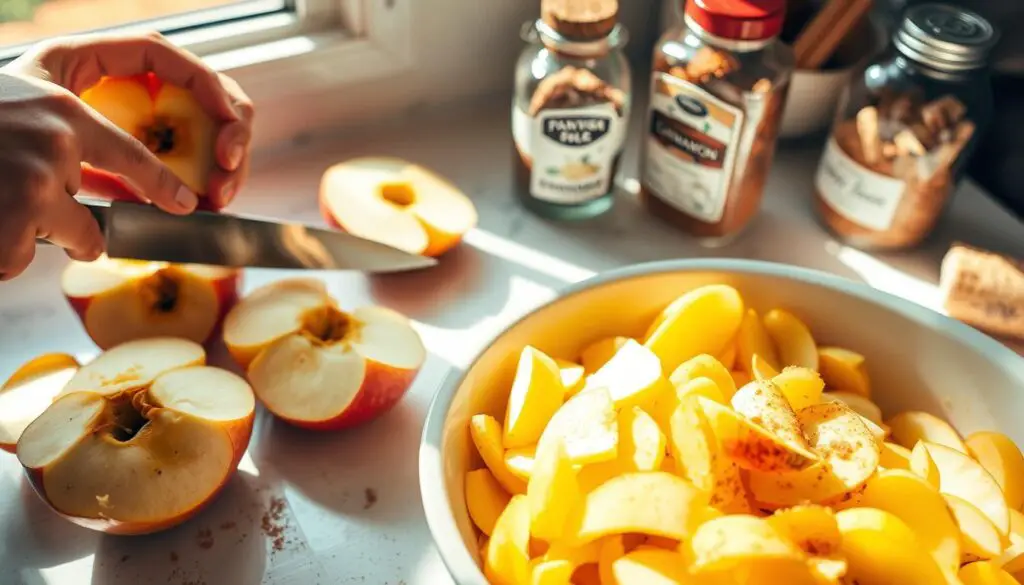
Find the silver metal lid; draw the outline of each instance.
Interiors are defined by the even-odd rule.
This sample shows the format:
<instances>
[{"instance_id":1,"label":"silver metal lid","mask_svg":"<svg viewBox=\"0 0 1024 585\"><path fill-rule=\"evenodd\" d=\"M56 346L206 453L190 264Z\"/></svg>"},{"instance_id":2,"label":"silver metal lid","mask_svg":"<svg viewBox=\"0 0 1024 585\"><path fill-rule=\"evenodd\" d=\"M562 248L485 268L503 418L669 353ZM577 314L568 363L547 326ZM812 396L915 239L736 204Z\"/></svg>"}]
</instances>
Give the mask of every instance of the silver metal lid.
<instances>
[{"instance_id":1,"label":"silver metal lid","mask_svg":"<svg viewBox=\"0 0 1024 585\"><path fill-rule=\"evenodd\" d=\"M946 4L931 3L918 5L908 9L893 40L896 48L908 58L939 70L950 72L970 70L985 66L989 54L998 39L998 34L990 23L979 15L966 9Z\"/></svg>"}]
</instances>

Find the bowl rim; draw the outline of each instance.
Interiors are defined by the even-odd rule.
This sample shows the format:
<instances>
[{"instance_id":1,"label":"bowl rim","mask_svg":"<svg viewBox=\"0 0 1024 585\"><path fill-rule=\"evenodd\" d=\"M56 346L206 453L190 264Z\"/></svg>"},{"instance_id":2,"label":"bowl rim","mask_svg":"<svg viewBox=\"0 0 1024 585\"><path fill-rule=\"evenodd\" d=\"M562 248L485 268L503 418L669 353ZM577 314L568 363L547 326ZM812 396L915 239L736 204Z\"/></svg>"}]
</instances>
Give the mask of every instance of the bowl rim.
<instances>
[{"instance_id":1,"label":"bowl rim","mask_svg":"<svg viewBox=\"0 0 1024 585\"><path fill-rule=\"evenodd\" d=\"M419 457L419 479L422 503L431 536L445 566L456 585L488 585L484 575L464 544L449 503L449 494L444 482L444 463L441 453L445 423L456 393L468 373L491 346L503 335L541 309L588 290L626 279L664 273L714 271L787 278L822 287L880 305L920 324L943 330L948 335L975 348L1002 367L1008 367L1024 358L1006 346L976 329L922 305L849 278L820 270L770 261L720 258L662 260L639 263L607 270L575 283L570 283L558 290L555 297L538 305L513 321L495 335L477 353L464 370L452 369L431 401L422 432Z\"/></svg>"}]
</instances>

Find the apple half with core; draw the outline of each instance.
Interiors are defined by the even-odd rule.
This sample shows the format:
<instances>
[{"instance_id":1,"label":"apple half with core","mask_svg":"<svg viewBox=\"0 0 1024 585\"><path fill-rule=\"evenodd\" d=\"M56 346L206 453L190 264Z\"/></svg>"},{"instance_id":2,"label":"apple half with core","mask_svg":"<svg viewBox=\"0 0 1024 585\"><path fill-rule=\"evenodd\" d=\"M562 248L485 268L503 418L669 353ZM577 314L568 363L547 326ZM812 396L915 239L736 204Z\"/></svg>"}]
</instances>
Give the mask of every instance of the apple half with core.
<instances>
[{"instance_id":1,"label":"apple half with core","mask_svg":"<svg viewBox=\"0 0 1024 585\"><path fill-rule=\"evenodd\" d=\"M466 232L475 227L479 217L472 201L457 187L430 170L400 159L363 157L342 162L327 169L322 176L319 198L322 215L329 224L352 234L387 244L415 254L439 256L459 243Z\"/></svg>"},{"instance_id":2,"label":"apple half with core","mask_svg":"<svg viewBox=\"0 0 1024 585\"><path fill-rule=\"evenodd\" d=\"M216 496L233 474L249 442L254 421L255 397L245 380L230 372L205 365L206 355L201 345L178 338L158 337L125 343L113 348L78 369L52 404L24 430L17 444L17 455L36 493L59 514L80 525L111 534L146 534L169 528L192 517Z\"/></svg>"},{"instance_id":3,"label":"apple half with core","mask_svg":"<svg viewBox=\"0 0 1024 585\"><path fill-rule=\"evenodd\" d=\"M79 317L91 339L102 349L107 349L128 341L159 336L179 337L203 344L215 337L218 325L238 299L242 271L232 268L198 265L180 265L157 262L111 259L104 256L93 262L71 261L64 270L61 282L63 293Z\"/></svg>"},{"instance_id":4,"label":"apple half with core","mask_svg":"<svg viewBox=\"0 0 1024 585\"><path fill-rule=\"evenodd\" d=\"M217 126L192 94L187 89L163 82L151 74L129 77L104 77L97 84L82 92L81 99L117 126L143 143L191 190L201 197L206 193L210 172L215 166L215 143Z\"/></svg>"},{"instance_id":5,"label":"apple half with core","mask_svg":"<svg viewBox=\"0 0 1024 585\"><path fill-rule=\"evenodd\" d=\"M372 419L392 408L405 395L426 358L426 352L420 336L404 316L383 307L365 307L349 312L342 311L321 282L314 279L297 278L274 282L255 290L231 310L224 322L224 344L238 364L245 369L258 399L277 417L297 426L317 430L330 430L354 426Z\"/></svg>"}]
</instances>

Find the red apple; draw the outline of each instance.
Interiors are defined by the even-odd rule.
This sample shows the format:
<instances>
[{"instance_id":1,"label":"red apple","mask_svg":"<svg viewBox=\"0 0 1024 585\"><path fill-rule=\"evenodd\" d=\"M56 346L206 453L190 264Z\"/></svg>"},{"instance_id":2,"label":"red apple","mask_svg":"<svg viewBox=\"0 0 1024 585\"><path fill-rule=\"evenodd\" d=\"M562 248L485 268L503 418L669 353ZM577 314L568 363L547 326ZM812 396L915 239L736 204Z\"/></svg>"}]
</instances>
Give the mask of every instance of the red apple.
<instances>
[{"instance_id":1,"label":"red apple","mask_svg":"<svg viewBox=\"0 0 1024 585\"><path fill-rule=\"evenodd\" d=\"M238 299L241 271L233 268L108 259L103 257L93 262L71 261L64 270L61 283L64 295L80 318L88 334L100 348L107 349L131 340L157 336L182 337L202 344L214 338L219 324Z\"/></svg>"},{"instance_id":2,"label":"red apple","mask_svg":"<svg viewBox=\"0 0 1024 585\"><path fill-rule=\"evenodd\" d=\"M190 518L211 501L231 477L250 441L256 403L251 388L242 378L230 372L205 365L205 352L199 344L181 339L159 337L125 343L107 351L78 371L53 403L25 429L17 445L17 454L35 491L53 510L79 525L111 534L146 534L169 528Z\"/></svg>"},{"instance_id":3,"label":"red apple","mask_svg":"<svg viewBox=\"0 0 1024 585\"><path fill-rule=\"evenodd\" d=\"M161 161L165 163L186 186L202 197L206 192L210 172L216 166L215 152L216 124L188 90L159 80L151 74L126 78L105 77L81 94L82 100L119 127L145 144Z\"/></svg>"},{"instance_id":4,"label":"red apple","mask_svg":"<svg viewBox=\"0 0 1024 585\"><path fill-rule=\"evenodd\" d=\"M48 407L80 367L76 358L68 354L52 353L37 357L20 366L0 387L0 448L11 453L15 453L17 442L26 427Z\"/></svg>"},{"instance_id":5,"label":"red apple","mask_svg":"<svg viewBox=\"0 0 1024 585\"><path fill-rule=\"evenodd\" d=\"M392 408L404 396L425 360L426 352L419 335L404 316L386 308L367 307L348 312L342 311L320 281L309 279L290 279L269 284L254 291L229 312L224 324L224 341L231 355L247 373L257 398L276 416L294 425L315 430L329 430L354 426L372 419Z\"/></svg>"},{"instance_id":6,"label":"red apple","mask_svg":"<svg viewBox=\"0 0 1024 585\"><path fill-rule=\"evenodd\" d=\"M457 187L428 169L399 159L366 157L355 159L334 165L323 174L319 195L320 211L329 224L352 234L387 244L415 254L439 256L459 243L466 232L475 227L478 217L472 201Z\"/></svg>"}]
</instances>

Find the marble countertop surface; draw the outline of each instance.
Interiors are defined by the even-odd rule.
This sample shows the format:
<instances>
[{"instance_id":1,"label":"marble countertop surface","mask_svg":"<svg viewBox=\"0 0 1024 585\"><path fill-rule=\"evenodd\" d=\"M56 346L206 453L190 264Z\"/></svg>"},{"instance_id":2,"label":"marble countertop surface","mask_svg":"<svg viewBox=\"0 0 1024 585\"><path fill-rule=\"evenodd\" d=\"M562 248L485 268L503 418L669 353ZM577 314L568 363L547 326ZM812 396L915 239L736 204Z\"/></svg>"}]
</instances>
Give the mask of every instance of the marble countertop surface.
<instances>
[{"instance_id":1,"label":"marble countertop surface","mask_svg":"<svg viewBox=\"0 0 1024 585\"><path fill-rule=\"evenodd\" d=\"M0 451L0 582L4 585L251 585L314 585L364 583L376 585L443 585L451 582L433 545L422 513L417 474L418 447L422 423L432 397L445 375L467 366L477 351L514 319L557 294L560 287L616 266L661 259L717 256L750 258L801 265L851 278L938 310L939 261L951 242L958 240L1024 257L1024 226L968 181L962 186L941 226L925 245L910 252L871 255L836 243L814 222L809 201L813 173L822 148L820 139L780 146L760 216L742 238L728 246L710 251L642 210L635 199L637 133L633 133L620 178L621 191L613 211L597 219L573 224L544 220L524 210L512 193L508 101L504 94L407 116L259 158L249 185L231 210L322 225L315 199L321 174L330 164L354 156L373 154L399 156L426 165L452 180L472 197L480 212L479 226L435 268L424 272L371 278L351 273L319 274L346 309L370 303L391 307L413 318L431 353L406 399L384 417L355 430L332 434L303 433L260 412L248 452L225 492L206 511L175 529L145 537L109 537L69 524L46 508L30 489L14 456ZM60 250L39 248L36 262L23 277L0 286L0 380L36 354L57 350L90 359L97 352L59 291L59 272L66 261ZM278 270L250 270L245 277L246 290L286 275ZM213 361L225 364L223 351L214 352Z\"/></svg>"}]
</instances>

